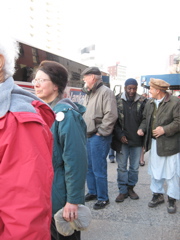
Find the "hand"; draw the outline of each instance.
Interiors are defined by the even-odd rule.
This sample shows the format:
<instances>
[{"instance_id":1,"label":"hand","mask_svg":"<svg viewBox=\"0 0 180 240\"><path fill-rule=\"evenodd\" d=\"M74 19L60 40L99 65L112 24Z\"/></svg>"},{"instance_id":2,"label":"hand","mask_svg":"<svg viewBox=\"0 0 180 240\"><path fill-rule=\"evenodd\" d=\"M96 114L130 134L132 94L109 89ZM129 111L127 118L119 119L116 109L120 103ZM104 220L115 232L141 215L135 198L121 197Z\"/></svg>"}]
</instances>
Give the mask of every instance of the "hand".
<instances>
[{"instance_id":1,"label":"hand","mask_svg":"<svg viewBox=\"0 0 180 240\"><path fill-rule=\"evenodd\" d=\"M72 204L67 202L65 206L64 205L63 214L63 218L67 221L74 221L74 219L77 219L78 215L78 205L76 204Z\"/></svg>"},{"instance_id":2,"label":"hand","mask_svg":"<svg viewBox=\"0 0 180 240\"><path fill-rule=\"evenodd\" d=\"M99 136L101 135L97 132L96 135Z\"/></svg>"},{"instance_id":3,"label":"hand","mask_svg":"<svg viewBox=\"0 0 180 240\"><path fill-rule=\"evenodd\" d=\"M165 132L163 128L164 127L158 126L157 128L153 130L153 136L157 138L164 134Z\"/></svg>"},{"instance_id":4,"label":"hand","mask_svg":"<svg viewBox=\"0 0 180 240\"><path fill-rule=\"evenodd\" d=\"M143 133L142 129L139 129L137 132L138 135L140 136L144 136L144 131Z\"/></svg>"},{"instance_id":5,"label":"hand","mask_svg":"<svg viewBox=\"0 0 180 240\"><path fill-rule=\"evenodd\" d=\"M121 137L121 142L125 144L128 144L128 140L127 140L126 136L122 136L124 137Z\"/></svg>"}]
</instances>

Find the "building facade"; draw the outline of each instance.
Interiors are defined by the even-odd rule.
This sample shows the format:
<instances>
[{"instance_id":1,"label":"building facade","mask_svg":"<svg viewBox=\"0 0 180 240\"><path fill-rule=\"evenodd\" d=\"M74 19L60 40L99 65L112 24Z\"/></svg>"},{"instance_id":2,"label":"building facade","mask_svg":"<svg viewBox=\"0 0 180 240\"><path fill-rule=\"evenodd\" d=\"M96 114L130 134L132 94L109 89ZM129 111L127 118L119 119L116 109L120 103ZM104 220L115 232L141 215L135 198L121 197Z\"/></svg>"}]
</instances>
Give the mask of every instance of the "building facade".
<instances>
[{"instance_id":1,"label":"building facade","mask_svg":"<svg viewBox=\"0 0 180 240\"><path fill-rule=\"evenodd\" d=\"M119 86L123 87L124 85L125 79L126 81L127 67L120 64L120 62L118 62L113 66L109 66L108 68L108 72L110 76L110 84L112 91L114 88L119 89L115 91L118 92L120 91Z\"/></svg>"},{"instance_id":2,"label":"building facade","mask_svg":"<svg viewBox=\"0 0 180 240\"><path fill-rule=\"evenodd\" d=\"M18 0L14 1L10 0L3 1L2 9L4 13L4 16L11 16L11 20L9 25L11 32L17 40L26 44L60 55L62 51L62 44L63 40L62 37L63 25L63 21L62 17L63 15L62 11L63 11L62 4L64 0L57 0L59 1L51 0Z\"/></svg>"}]
</instances>

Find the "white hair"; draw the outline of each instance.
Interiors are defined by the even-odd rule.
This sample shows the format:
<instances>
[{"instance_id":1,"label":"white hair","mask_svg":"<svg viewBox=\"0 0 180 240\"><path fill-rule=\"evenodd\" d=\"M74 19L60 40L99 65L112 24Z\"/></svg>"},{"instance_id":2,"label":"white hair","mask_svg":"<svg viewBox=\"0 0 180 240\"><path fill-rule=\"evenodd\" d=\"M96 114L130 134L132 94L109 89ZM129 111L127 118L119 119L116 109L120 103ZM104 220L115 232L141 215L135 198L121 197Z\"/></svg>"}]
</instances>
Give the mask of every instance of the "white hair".
<instances>
[{"instance_id":1,"label":"white hair","mask_svg":"<svg viewBox=\"0 0 180 240\"><path fill-rule=\"evenodd\" d=\"M17 41L13 38L5 34L4 35L2 34L0 38L0 54L4 56L5 59L5 63L3 69L5 81L8 77L14 76L13 75L15 71L15 62L17 59L19 55L19 45Z\"/></svg>"}]
</instances>

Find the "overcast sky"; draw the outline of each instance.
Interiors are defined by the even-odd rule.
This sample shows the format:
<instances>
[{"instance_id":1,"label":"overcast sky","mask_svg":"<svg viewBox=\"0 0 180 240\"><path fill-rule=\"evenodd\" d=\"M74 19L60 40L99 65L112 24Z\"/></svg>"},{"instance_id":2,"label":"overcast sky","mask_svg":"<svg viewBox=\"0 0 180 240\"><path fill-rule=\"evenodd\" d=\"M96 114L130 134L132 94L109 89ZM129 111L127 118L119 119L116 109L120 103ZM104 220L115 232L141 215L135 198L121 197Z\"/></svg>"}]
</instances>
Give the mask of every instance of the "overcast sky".
<instances>
[{"instance_id":1,"label":"overcast sky","mask_svg":"<svg viewBox=\"0 0 180 240\"><path fill-rule=\"evenodd\" d=\"M97 55L98 61L108 65L114 65L118 60L123 65L127 65L128 69L128 73L133 75L162 74L167 73L168 59L169 55L177 52L178 44L178 36L180 36L180 0L113 0L109 1L97 0L65 0L64 5L64 24L66 28L64 35L66 39L64 49L67 55L75 58L78 54L78 49L94 44L96 45Z\"/></svg>"},{"instance_id":2,"label":"overcast sky","mask_svg":"<svg viewBox=\"0 0 180 240\"><path fill-rule=\"evenodd\" d=\"M96 50L96 60L99 64L103 64L106 66L110 66L114 65L118 62L123 65L127 66L128 76L136 77L136 76L152 74L163 74L167 73L169 56L171 54L177 53L178 43L178 36L180 36L180 0L103 0L51 0L58 5L62 13L62 27L63 29L61 38L64 43L62 47L62 56L76 61L80 60L80 49L95 44ZM2 24L9 22L12 27L15 22L17 27L23 33L17 23L16 11L12 10L18 6L23 13L23 7L22 0L7 0L3 3L7 6L11 6L12 14L6 14L3 10L1 16L4 13ZM41 7L37 10L40 21L42 14L44 14ZM34 0L39 2L39 6L44 3L44 0ZM25 22L24 18L20 17L20 22Z\"/></svg>"}]
</instances>

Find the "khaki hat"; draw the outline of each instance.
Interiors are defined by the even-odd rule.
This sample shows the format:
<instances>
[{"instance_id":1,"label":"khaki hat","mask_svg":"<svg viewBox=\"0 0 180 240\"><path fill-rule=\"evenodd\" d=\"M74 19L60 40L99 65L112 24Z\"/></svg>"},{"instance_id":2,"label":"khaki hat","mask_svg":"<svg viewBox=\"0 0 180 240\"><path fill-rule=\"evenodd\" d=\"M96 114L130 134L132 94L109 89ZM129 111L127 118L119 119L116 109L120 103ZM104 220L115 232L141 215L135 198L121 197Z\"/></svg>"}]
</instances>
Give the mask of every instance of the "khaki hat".
<instances>
[{"instance_id":1,"label":"khaki hat","mask_svg":"<svg viewBox=\"0 0 180 240\"><path fill-rule=\"evenodd\" d=\"M167 90L169 88L170 84L165 81L164 80L151 78L149 84L151 87L161 90Z\"/></svg>"},{"instance_id":2,"label":"khaki hat","mask_svg":"<svg viewBox=\"0 0 180 240\"><path fill-rule=\"evenodd\" d=\"M55 223L57 230L61 235L65 236L69 236L73 234L74 232L74 230L79 231L86 230L90 224L92 217L90 209L86 206L79 204L78 207L78 218L71 222L66 221L63 217L63 208L61 209L54 215Z\"/></svg>"}]
</instances>

